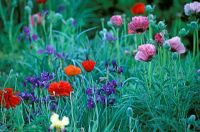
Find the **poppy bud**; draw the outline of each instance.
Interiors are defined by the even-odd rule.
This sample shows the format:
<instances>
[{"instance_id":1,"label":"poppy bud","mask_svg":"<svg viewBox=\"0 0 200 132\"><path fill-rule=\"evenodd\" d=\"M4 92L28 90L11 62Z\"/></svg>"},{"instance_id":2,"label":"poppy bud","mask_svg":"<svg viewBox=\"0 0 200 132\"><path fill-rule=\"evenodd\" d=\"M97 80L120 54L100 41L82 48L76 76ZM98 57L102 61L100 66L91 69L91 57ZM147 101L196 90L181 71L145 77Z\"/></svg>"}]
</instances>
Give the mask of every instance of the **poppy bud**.
<instances>
[{"instance_id":1,"label":"poppy bud","mask_svg":"<svg viewBox=\"0 0 200 132\"><path fill-rule=\"evenodd\" d=\"M193 124L194 120L195 122L196 116L195 115L191 115L188 119L188 124Z\"/></svg>"},{"instance_id":2,"label":"poppy bud","mask_svg":"<svg viewBox=\"0 0 200 132\"><path fill-rule=\"evenodd\" d=\"M31 14L31 8L29 6L25 6L25 11L29 14Z\"/></svg>"},{"instance_id":3,"label":"poppy bud","mask_svg":"<svg viewBox=\"0 0 200 132\"><path fill-rule=\"evenodd\" d=\"M33 2L30 0L28 1L28 5L31 9L33 6Z\"/></svg>"},{"instance_id":4,"label":"poppy bud","mask_svg":"<svg viewBox=\"0 0 200 132\"><path fill-rule=\"evenodd\" d=\"M171 45L170 47L169 43L165 42L163 45L165 49L171 50L169 49L171 49Z\"/></svg>"},{"instance_id":5,"label":"poppy bud","mask_svg":"<svg viewBox=\"0 0 200 132\"><path fill-rule=\"evenodd\" d=\"M133 115L133 109L130 107L128 107L126 112L128 117L132 117Z\"/></svg>"},{"instance_id":6,"label":"poppy bud","mask_svg":"<svg viewBox=\"0 0 200 132\"><path fill-rule=\"evenodd\" d=\"M107 24L110 28L111 27L113 26L110 20L109 22L108 20Z\"/></svg>"},{"instance_id":7,"label":"poppy bud","mask_svg":"<svg viewBox=\"0 0 200 132\"><path fill-rule=\"evenodd\" d=\"M153 12L154 9L155 8L150 5L146 5L145 7L145 11L149 13Z\"/></svg>"},{"instance_id":8,"label":"poppy bud","mask_svg":"<svg viewBox=\"0 0 200 132\"><path fill-rule=\"evenodd\" d=\"M198 29L198 22L197 21L193 21L188 24L187 25L191 31L192 30Z\"/></svg>"},{"instance_id":9,"label":"poppy bud","mask_svg":"<svg viewBox=\"0 0 200 132\"><path fill-rule=\"evenodd\" d=\"M159 21L158 26L159 31L160 30L164 30L166 27L165 23L163 22L165 21Z\"/></svg>"},{"instance_id":10,"label":"poppy bud","mask_svg":"<svg viewBox=\"0 0 200 132\"><path fill-rule=\"evenodd\" d=\"M55 15L55 19L57 20L61 20L63 16L61 15L63 14L57 13Z\"/></svg>"},{"instance_id":11,"label":"poppy bud","mask_svg":"<svg viewBox=\"0 0 200 132\"><path fill-rule=\"evenodd\" d=\"M172 59L175 60L179 59L178 58L178 55L175 51L172 55Z\"/></svg>"},{"instance_id":12,"label":"poppy bud","mask_svg":"<svg viewBox=\"0 0 200 132\"><path fill-rule=\"evenodd\" d=\"M183 37L187 35L189 32L190 31L188 31L184 28L183 28L179 31L178 35L179 33L179 36Z\"/></svg>"}]
</instances>

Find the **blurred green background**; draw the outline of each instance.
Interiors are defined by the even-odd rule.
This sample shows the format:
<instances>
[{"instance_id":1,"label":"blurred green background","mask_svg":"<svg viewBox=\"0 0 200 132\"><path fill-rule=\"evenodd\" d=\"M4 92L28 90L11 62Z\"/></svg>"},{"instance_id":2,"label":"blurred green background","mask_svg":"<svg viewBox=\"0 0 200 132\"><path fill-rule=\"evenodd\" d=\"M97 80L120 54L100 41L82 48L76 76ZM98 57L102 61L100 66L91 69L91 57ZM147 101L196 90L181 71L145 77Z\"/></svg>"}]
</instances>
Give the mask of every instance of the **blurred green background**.
<instances>
[{"instance_id":1,"label":"blurred green background","mask_svg":"<svg viewBox=\"0 0 200 132\"><path fill-rule=\"evenodd\" d=\"M158 20L164 20L167 25L168 31L173 30L177 30L172 33L176 34L180 28L184 27L188 18L184 14L184 5L192 0L167 0L169 1L161 0L142 0L138 1L132 0L48 0L45 5L37 5L34 0L32 2L33 9L32 14L36 13L45 9L48 11L53 10L53 11L61 13L65 19L72 17L76 20L81 29L82 30L96 26L98 26L97 30L101 29L101 18L105 18L106 22L113 14L125 14L129 17L133 16L130 11L130 9L134 4L138 2L142 2L146 4L150 4L155 6L155 10L153 14L155 14ZM14 66L16 60L20 60L20 57L24 54L21 54L26 45L22 43L17 42L17 38L24 26L28 24L28 18L27 14L24 9L28 2L28 0L1 0L0 5L0 38L0 70L1 74L6 73L16 66ZM185 38L185 44L186 42L187 49L191 49L192 45L190 47L189 43L192 39L192 35L190 34ZM173 26L179 23L179 29L174 29ZM92 38L96 34L94 33L88 35Z\"/></svg>"}]
</instances>

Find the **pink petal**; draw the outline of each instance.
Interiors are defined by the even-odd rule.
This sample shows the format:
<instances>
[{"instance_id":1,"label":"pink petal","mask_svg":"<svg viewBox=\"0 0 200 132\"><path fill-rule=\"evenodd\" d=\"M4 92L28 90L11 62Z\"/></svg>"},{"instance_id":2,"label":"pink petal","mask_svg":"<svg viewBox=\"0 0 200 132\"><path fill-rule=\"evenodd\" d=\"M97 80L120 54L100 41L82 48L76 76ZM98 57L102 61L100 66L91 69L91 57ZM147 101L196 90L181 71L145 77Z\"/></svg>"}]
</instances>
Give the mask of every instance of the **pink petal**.
<instances>
[{"instance_id":1,"label":"pink petal","mask_svg":"<svg viewBox=\"0 0 200 132\"><path fill-rule=\"evenodd\" d=\"M140 60L145 61L149 60L148 59L148 55L147 57L146 54L142 53L144 52L138 51L135 56L135 60L142 61Z\"/></svg>"},{"instance_id":2,"label":"pink petal","mask_svg":"<svg viewBox=\"0 0 200 132\"><path fill-rule=\"evenodd\" d=\"M183 44L181 45L180 45L176 48L177 52L181 54L181 53L185 53L186 50Z\"/></svg>"}]
</instances>

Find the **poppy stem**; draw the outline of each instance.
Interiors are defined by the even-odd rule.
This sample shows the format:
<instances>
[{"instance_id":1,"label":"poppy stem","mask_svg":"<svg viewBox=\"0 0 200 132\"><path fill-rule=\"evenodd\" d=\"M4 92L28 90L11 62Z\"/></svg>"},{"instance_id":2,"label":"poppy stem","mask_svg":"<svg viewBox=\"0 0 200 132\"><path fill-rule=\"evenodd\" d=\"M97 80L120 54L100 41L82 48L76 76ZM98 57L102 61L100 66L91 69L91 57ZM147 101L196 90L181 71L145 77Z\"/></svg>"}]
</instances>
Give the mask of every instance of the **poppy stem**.
<instances>
[{"instance_id":1,"label":"poppy stem","mask_svg":"<svg viewBox=\"0 0 200 132\"><path fill-rule=\"evenodd\" d=\"M86 60L89 60L89 55L90 54L86 53Z\"/></svg>"},{"instance_id":2,"label":"poppy stem","mask_svg":"<svg viewBox=\"0 0 200 132\"><path fill-rule=\"evenodd\" d=\"M196 49L196 42L195 31L193 34L193 57L195 57Z\"/></svg>"},{"instance_id":3,"label":"poppy stem","mask_svg":"<svg viewBox=\"0 0 200 132\"><path fill-rule=\"evenodd\" d=\"M102 18L101 21L102 28L103 30L105 26L104 25L104 18Z\"/></svg>"},{"instance_id":4,"label":"poppy stem","mask_svg":"<svg viewBox=\"0 0 200 132\"><path fill-rule=\"evenodd\" d=\"M72 98L72 93L70 93L70 99L71 109L72 121L73 119L72 123L73 121L74 131L76 131L76 123L74 118L74 114L73 111L74 113L73 109Z\"/></svg>"},{"instance_id":5,"label":"poppy stem","mask_svg":"<svg viewBox=\"0 0 200 132\"><path fill-rule=\"evenodd\" d=\"M106 68L106 77L107 81L105 82L108 82L109 78L109 70L110 69Z\"/></svg>"},{"instance_id":6,"label":"poppy stem","mask_svg":"<svg viewBox=\"0 0 200 132\"><path fill-rule=\"evenodd\" d=\"M135 45L135 49L139 48L138 47L138 42L136 34L134 34L134 40L135 44L133 45Z\"/></svg>"},{"instance_id":7,"label":"poppy stem","mask_svg":"<svg viewBox=\"0 0 200 132\"><path fill-rule=\"evenodd\" d=\"M199 49L200 47L199 47L198 34L198 28L196 31L196 42L197 46L196 44L197 48L197 56L199 56Z\"/></svg>"},{"instance_id":8,"label":"poppy stem","mask_svg":"<svg viewBox=\"0 0 200 132\"><path fill-rule=\"evenodd\" d=\"M151 24L149 24L149 39L152 39L152 31Z\"/></svg>"},{"instance_id":9,"label":"poppy stem","mask_svg":"<svg viewBox=\"0 0 200 132\"><path fill-rule=\"evenodd\" d=\"M149 83L149 88L151 88L151 82L152 84L151 80L152 82L152 76L151 78L152 74L152 67L151 69L152 65L150 61L149 63L148 71Z\"/></svg>"},{"instance_id":10,"label":"poppy stem","mask_svg":"<svg viewBox=\"0 0 200 132\"><path fill-rule=\"evenodd\" d=\"M15 49L16 46L14 45L13 44L13 40L12 42L13 38L12 28L13 26L13 17L15 9L14 6L11 11L10 22L11 25L9 27L9 41L11 45L13 45L12 47L13 47L12 50L16 50Z\"/></svg>"},{"instance_id":11,"label":"poppy stem","mask_svg":"<svg viewBox=\"0 0 200 132\"><path fill-rule=\"evenodd\" d=\"M6 86L11 77L13 70L14 69L11 69L5 82L3 86L4 88Z\"/></svg>"},{"instance_id":12,"label":"poppy stem","mask_svg":"<svg viewBox=\"0 0 200 132\"><path fill-rule=\"evenodd\" d=\"M131 132L132 126L131 128L132 124L132 118L131 120L132 117L130 115L129 120L129 132Z\"/></svg>"},{"instance_id":13,"label":"poppy stem","mask_svg":"<svg viewBox=\"0 0 200 132\"><path fill-rule=\"evenodd\" d=\"M116 42L117 46L117 53L118 63L120 66L120 51L119 38L119 29L117 28L116 34L117 40L117 44Z\"/></svg>"},{"instance_id":14,"label":"poppy stem","mask_svg":"<svg viewBox=\"0 0 200 132\"><path fill-rule=\"evenodd\" d=\"M167 64L166 63L166 49L163 49L163 65Z\"/></svg>"},{"instance_id":15,"label":"poppy stem","mask_svg":"<svg viewBox=\"0 0 200 132\"><path fill-rule=\"evenodd\" d=\"M126 15L124 13L123 17L124 29L124 37L127 33L127 28L126 19ZM125 43L126 46L127 41L127 37L125 37L125 41L124 39Z\"/></svg>"},{"instance_id":16,"label":"poppy stem","mask_svg":"<svg viewBox=\"0 0 200 132\"><path fill-rule=\"evenodd\" d=\"M53 44L53 37L52 32L53 24L51 22L50 27L50 43Z\"/></svg>"}]
</instances>

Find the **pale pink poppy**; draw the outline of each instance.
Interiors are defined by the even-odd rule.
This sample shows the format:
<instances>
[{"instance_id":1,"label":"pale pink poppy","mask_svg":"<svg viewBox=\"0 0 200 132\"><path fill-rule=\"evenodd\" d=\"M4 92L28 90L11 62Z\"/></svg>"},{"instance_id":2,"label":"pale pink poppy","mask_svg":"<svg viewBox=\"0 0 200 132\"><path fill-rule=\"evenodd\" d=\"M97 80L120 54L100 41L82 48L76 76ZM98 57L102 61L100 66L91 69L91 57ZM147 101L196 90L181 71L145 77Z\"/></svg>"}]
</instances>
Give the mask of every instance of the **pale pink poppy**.
<instances>
[{"instance_id":1,"label":"pale pink poppy","mask_svg":"<svg viewBox=\"0 0 200 132\"><path fill-rule=\"evenodd\" d=\"M185 53L186 50L185 47L181 41L180 38L176 36L177 37L174 37L170 39L169 39L165 42L168 43L170 45L171 49L172 52L176 52L180 54Z\"/></svg>"},{"instance_id":2,"label":"pale pink poppy","mask_svg":"<svg viewBox=\"0 0 200 132\"><path fill-rule=\"evenodd\" d=\"M196 1L191 3L185 4L184 9L185 15L189 16L196 13L196 14L200 13L200 2L198 2Z\"/></svg>"},{"instance_id":3,"label":"pale pink poppy","mask_svg":"<svg viewBox=\"0 0 200 132\"><path fill-rule=\"evenodd\" d=\"M128 29L129 33L142 33L143 32L148 28L149 24L148 17L140 16L136 16L132 18L132 20L128 25Z\"/></svg>"},{"instance_id":4,"label":"pale pink poppy","mask_svg":"<svg viewBox=\"0 0 200 132\"><path fill-rule=\"evenodd\" d=\"M111 21L112 25L117 26L121 26L123 22L122 17L119 15L115 15L110 18L110 23Z\"/></svg>"},{"instance_id":5,"label":"pale pink poppy","mask_svg":"<svg viewBox=\"0 0 200 132\"><path fill-rule=\"evenodd\" d=\"M142 44L144 45L140 45L138 48L138 50L135 56L135 59L139 61L150 61L152 58L156 53L156 49L154 45L150 44Z\"/></svg>"},{"instance_id":6,"label":"pale pink poppy","mask_svg":"<svg viewBox=\"0 0 200 132\"><path fill-rule=\"evenodd\" d=\"M40 13L38 13L33 15L32 15L30 19L30 22L33 27L35 24L41 24L42 22L42 17ZM34 19L38 20L37 21L37 23L35 23L36 21Z\"/></svg>"}]
</instances>

